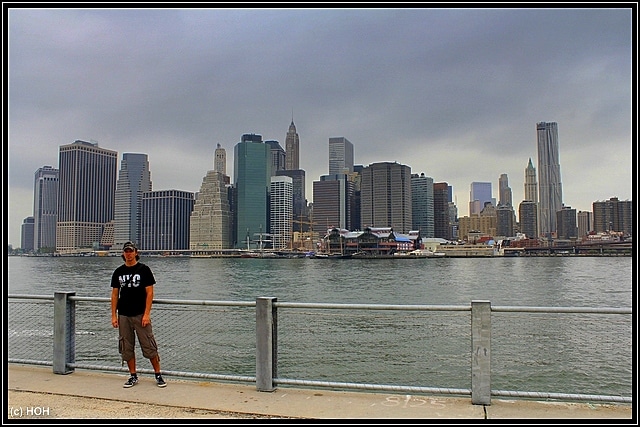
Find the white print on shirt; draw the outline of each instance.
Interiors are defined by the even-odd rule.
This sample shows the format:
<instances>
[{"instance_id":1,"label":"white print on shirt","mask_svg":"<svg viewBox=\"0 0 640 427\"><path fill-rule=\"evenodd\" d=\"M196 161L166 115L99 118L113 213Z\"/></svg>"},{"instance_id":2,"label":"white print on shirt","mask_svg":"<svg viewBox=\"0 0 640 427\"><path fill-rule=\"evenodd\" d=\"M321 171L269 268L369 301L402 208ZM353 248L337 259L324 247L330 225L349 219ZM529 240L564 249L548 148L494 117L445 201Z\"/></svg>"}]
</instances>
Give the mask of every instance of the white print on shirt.
<instances>
[{"instance_id":1,"label":"white print on shirt","mask_svg":"<svg viewBox=\"0 0 640 427\"><path fill-rule=\"evenodd\" d=\"M131 275L127 275L119 276L120 287L138 287L140 284L141 278L139 274L134 274L133 277Z\"/></svg>"}]
</instances>

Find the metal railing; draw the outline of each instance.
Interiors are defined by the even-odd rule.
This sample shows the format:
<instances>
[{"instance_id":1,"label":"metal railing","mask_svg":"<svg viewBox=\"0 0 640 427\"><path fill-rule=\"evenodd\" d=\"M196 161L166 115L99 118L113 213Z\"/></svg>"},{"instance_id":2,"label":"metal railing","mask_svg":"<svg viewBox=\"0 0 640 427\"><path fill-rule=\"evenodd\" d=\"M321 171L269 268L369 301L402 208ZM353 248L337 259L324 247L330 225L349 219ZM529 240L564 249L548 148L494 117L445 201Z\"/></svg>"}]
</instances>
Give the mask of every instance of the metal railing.
<instances>
[{"instance_id":1,"label":"metal railing","mask_svg":"<svg viewBox=\"0 0 640 427\"><path fill-rule=\"evenodd\" d=\"M232 348L225 357L243 363L246 375L229 375L202 372L203 368L196 367L196 372L163 369L163 374L181 377L255 383L258 391L274 391L278 385L361 390L470 396L473 404L491 405L491 396L499 397L630 403L633 398L625 396L495 390L491 390L491 343L492 313L533 313L550 314L559 313L611 315L632 315L632 308L548 307L491 306L490 301L472 301L470 305L403 305L304 303L278 302L276 297L258 297L256 301L154 300L154 313L168 311L173 325L188 324L191 329L202 331L212 323L219 324L221 328L231 329L235 323L242 323L237 329L244 331L250 329L256 331L251 343L246 340L238 343L219 343L221 347ZM347 310L351 313L365 313L373 311L422 312L470 312L471 340L470 359L471 388L448 388L292 379L283 378L278 375L278 328L279 312L297 311L324 311ZM34 323L40 322L39 329L25 329L28 340L10 336L9 362L53 366L53 372L59 374L71 374L76 368L124 372L127 367L99 365L77 361L76 352L85 336L107 335L107 331L89 331L78 328L77 312L81 312L83 325L91 315L92 310L81 311L79 307L91 306L101 312L102 319L109 314L110 298L75 296L75 292L56 292L53 297L38 295L8 295L9 303L44 304L48 307L53 301L53 314L49 316L37 314L32 309L24 316L34 316ZM184 355L187 345L198 346L190 351L204 353L210 345L194 343L197 338L184 336L184 340L174 343L178 353ZM213 307L224 308L224 315L197 325L198 319L209 316ZM254 348L255 377L246 367L251 353ZM21 350L23 354L39 353L45 360L16 356ZM104 360L104 355L87 353L83 358ZM254 309L255 317L247 317L246 308ZM52 333L47 332L47 322L52 323ZM47 345L52 347L53 353L49 356ZM213 359L218 356L204 355L205 358ZM9 324L11 329L12 318L10 309ZM140 372L152 372L139 368Z\"/></svg>"}]
</instances>

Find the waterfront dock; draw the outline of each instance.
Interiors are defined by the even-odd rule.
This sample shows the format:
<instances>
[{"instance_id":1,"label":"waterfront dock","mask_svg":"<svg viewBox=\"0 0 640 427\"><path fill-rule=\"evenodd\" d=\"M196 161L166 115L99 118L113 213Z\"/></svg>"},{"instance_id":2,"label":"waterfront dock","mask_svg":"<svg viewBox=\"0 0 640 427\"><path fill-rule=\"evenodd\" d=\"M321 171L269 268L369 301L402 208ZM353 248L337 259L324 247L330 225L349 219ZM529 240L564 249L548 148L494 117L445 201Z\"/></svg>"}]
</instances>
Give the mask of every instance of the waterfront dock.
<instances>
[{"instance_id":1,"label":"waterfront dock","mask_svg":"<svg viewBox=\"0 0 640 427\"><path fill-rule=\"evenodd\" d=\"M109 373L81 370L66 375L54 374L51 367L8 363L8 411L5 416L11 421L19 419L95 419L132 419L265 419L391 419L528 420L539 419L608 420L628 424L637 416L631 404L623 404L493 399L490 405L473 405L468 398L444 397L440 396L338 391L283 387L271 392L258 392L255 386L202 380L187 380L164 376L169 386L159 389L151 375L141 374L140 381L135 387L127 389L121 387L128 376L120 373Z\"/></svg>"}]
</instances>

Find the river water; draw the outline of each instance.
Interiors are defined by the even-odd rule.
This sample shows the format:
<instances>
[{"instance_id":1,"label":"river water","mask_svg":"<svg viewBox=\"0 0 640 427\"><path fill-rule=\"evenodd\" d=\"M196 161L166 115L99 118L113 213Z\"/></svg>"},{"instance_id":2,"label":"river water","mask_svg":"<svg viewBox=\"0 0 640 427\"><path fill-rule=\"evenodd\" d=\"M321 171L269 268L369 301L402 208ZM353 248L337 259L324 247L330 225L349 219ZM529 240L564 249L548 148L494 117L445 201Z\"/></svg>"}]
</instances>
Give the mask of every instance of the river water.
<instances>
[{"instance_id":1,"label":"river water","mask_svg":"<svg viewBox=\"0 0 640 427\"><path fill-rule=\"evenodd\" d=\"M156 277L155 299L254 301L258 297L277 297L279 302L373 304L468 305L474 300L488 300L494 306L575 307L633 307L632 257L522 257L350 260L291 259L213 259L181 257L146 257L141 260L151 267ZM470 328L468 312L417 312L336 310L291 312L280 309L278 320L278 377L284 378L470 389ZM494 313L492 317L492 389L631 396L634 372L632 362L634 320L631 315L516 313ZM183 313L156 305L152 316L163 359L163 369L185 371L188 364L194 371L255 376L255 314L253 309L240 314L229 308L205 326L190 325L199 331L195 343L179 325L186 325L194 319L191 312ZM111 272L123 261L118 257L8 257L8 294L52 295L56 291L74 291L77 296L109 297ZM111 333L109 309L104 303L96 314L77 316L88 321L79 322L75 333L86 331L89 336ZM118 360L113 341L91 342L85 351L82 337L77 338L77 358ZM19 334L29 329L10 316L10 334ZM204 345L217 348L210 357L197 357Z\"/></svg>"}]
</instances>

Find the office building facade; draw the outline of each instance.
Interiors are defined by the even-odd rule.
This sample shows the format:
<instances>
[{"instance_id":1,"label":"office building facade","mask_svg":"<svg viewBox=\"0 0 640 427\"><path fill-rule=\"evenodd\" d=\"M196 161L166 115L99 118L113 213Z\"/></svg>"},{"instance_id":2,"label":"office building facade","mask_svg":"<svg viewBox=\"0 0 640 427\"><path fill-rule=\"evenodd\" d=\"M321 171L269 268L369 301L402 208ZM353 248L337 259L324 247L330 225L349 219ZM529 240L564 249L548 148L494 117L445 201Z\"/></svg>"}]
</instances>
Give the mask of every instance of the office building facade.
<instances>
[{"instance_id":1,"label":"office building facade","mask_svg":"<svg viewBox=\"0 0 640 427\"><path fill-rule=\"evenodd\" d=\"M21 247L22 251L26 253L34 251L34 224L35 220L33 216L25 217L21 226Z\"/></svg>"},{"instance_id":2,"label":"office building facade","mask_svg":"<svg viewBox=\"0 0 640 427\"><path fill-rule=\"evenodd\" d=\"M264 142L270 147L271 167L271 176L276 176L277 171L285 170L286 155L285 151L277 140L268 140Z\"/></svg>"},{"instance_id":3,"label":"office building facade","mask_svg":"<svg viewBox=\"0 0 640 427\"><path fill-rule=\"evenodd\" d=\"M496 205L495 200L492 196L492 186L491 182L472 182L470 186L470 194L469 211L469 215L475 214L479 214L484 208L487 203L491 203L494 207Z\"/></svg>"},{"instance_id":4,"label":"office building facade","mask_svg":"<svg viewBox=\"0 0 640 427\"><path fill-rule=\"evenodd\" d=\"M271 153L270 146L262 142L262 136L257 134L244 134L234 148L234 175L235 197L234 205L236 230L235 235L235 248L255 247L255 240L259 233L268 233L269 225L269 214L268 205L271 177Z\"/></svg>"},{"instance_id":5,"label":"office building facade","mask_svg":"<svg viewBox=\"0 0 640 427\"><path fill-rule=\"evenodd\" d=\"M613 197L605 201L597 201L592 203L593 215L593 230L598 233L611 231L620 232L627 236L633 236L633 206L632 201L621 201L617 197Z\"/></svg>"},{"instance_id":6,"label":"office building facade","mask_svg":"<svg viewBox=\"0 0 640 427\"><path fill-rule=\"evenodd\" d=\"M290 248L292 240L293 204L293 179L287 176L276 176L271 178L270 189L270 231L272 246L275 249L285 249Z\"/></svg>"},{"instance_id":7,"label":"office building facade","mask_svg":"<svg viewBox=\"0 0 640 427\"><path fill-rule=\"evenodd\" d=\"M280 170L276 172L276 176L285 176L291 178L292 182L293 210L292 214L294 221L294 231L301 231L307 228L304 224L308 219L306 192L305 185L306 187L306 175L304 170L299 169L295 170Z\"/></svg>"},{"instance_id":8,"label":"office building facade","mask_svg":"<svg viewBox=\"0 0 640 427\"><path fill-rule=\"evenodd\" d=\"M496 216L496 236L505 237L513 237L515 234L514 230L515 230L514 218L515 218L514 212L512 206L505 204L500 204L495 208Z\"/></svg>"},{"instance_id":9,"label":"office building facade","mask_svg":"<svg viewBox=\"0 0 640 427\"><path fill-rule=\"evenodd\" d=\"M513 206L512 195L512 191L510 187L509 188L508 178L507 174L501 174L499 178L499 198L498 205L509 206Z\"/></svg>"},{"instance_id":10,"label":"office building facade","mask_svg":"<svg viewBox=\"0 0 640 427\"><path fill-rule=\"evenodd\" d=\"M452 236L450 218L450 211L449 207L451 195L450 194L450 186L445 182L434 183L434 237L449 240L453 238Z\"/></svg>"},{"instance_id":11,"label":"office building facade","mask_svg":"<svg viewBox=\"0 0 640 427\"><path fill-rule=\"evenodd\" d=\"M557 217L556 213L562 209L562 185L559 158L558 125L554 122L540 122L536 124L537 134L538 167L539 183L539 231L541 237L550 238L557 232Z\"/></svg>"},{"instance_id":12,"label":"office building facade","mask_svg":"<svg viewBox=\"0 0 640 427\"><path fill-rule=\"evenodd\" d=\"M152 191L152 185L151 176L147 154L135 153L124 153L123 155L116 185L114 207L114 245L115 249L120 249L126 241L140 242L141 205L143 193Z\"/></svg>"},{"instance_id":13,"label":"office building facade","mask_svg":"<svg viewBox=\"0 0 640 427\"><path fill-rule=\"evenodd\" d=\"M33 239L33 250L39 253L41 249L47 252L54 252L56 247L57 202L59 186L59 170L49 166L44 166L35 172L34 187L34 201L33 216L34 220Z\"/></svg>"},{"instance_id":14,"label":"office building facade","mask_svg":"<svg viewBox=\"0 0 640 427\"><path fill-rule=\"evenodd\" d=\"M534 239L538 238L538 207L536 202L525 200L519 204L519 224L520 232L526 235L527 238Z\"/></svg>"},{"instance_id":15,"label":"office building facade","mask_svg":"<svg viewBox=\"0 0 640 427\"><path fill-rule=\"evenodd\" d=\"M233 245L232 234L232 214L228 189L225 183L225 174L211 169L203 179L200 189L194 202L194 206L190 216L190 231L189 246L192 251L202 250L231 249Z\"/></svg>"},{"instance_id":16,"label":"office building facade","mask_svg":"<svg viewBox=\"0 0 640 427\"><path fill-rule=\"evenodd\" d=\"M593 226L592 213L588 211L577 211L578 234L578 238L582 238L587 235L593 230Z\"/></svg>"},{"instance_id":17,"label":"office building facade","mask_svg":"<svg viewBox=\"0 0 640 427\"><path fill-rule=\"evenodd\" d=\"M142 194L140 240L138 248L142 250L159 251L176 251L189 249L190 229L190 218L194 204L194 193L185 191L173 189L169 190L151 191Z\"/></svg>"},{"instance_id":18,"label":"office building facade","mask_svg":"<svg viewBox=\"0 0 640 427\"><path fill-rule=\"evenodd\" d=\"M423 173L419 174L412 174L411 180L412 194L412 229L420 231L420 236L424 238L434 238L434 205L433 178L427 176Z\"/></svg>"},{"instance_id":19,"label":"office building facade","mask_svg":"<svg viewBox=\"0 0 640 427\"><path fill-rule=\"evenodd\" d=\"M329 175L351 174L354 170L354 147L352 143L344 137L331 137L329 140Z\"/></svg>"},{"instance_id":20,"label":"office building facade","mask_svg":"<svg viewBox=\"0 0 640 427\"><path fill-rule=\"evenodd\" d=\"M313 221L315 224L315 229L320 230L320 234L324 236L324 231L335 228L351 230L353 226L351 223L353 203L354 183L344 174L338 174L336 175L325 175L321 176L319 181L313 181Z\"/></svg>"},{"instance_id":21,"label":"office building facade","mask_svg":"<svg viewBox=\"0 0 640 427\"><path fill-rule=\"evenodd\" d=\"M577 217L576 210L568 206L563 206L560 210L556 212L557 235L557 239L566 240L574 240L578 238Z\"/></svg>"},{"instance_id":22,"label":"office building facade","mask_svg":"<svg viewBox=\"0 0 640 427\"><path fill-rule=\"evenodd\" d=\"M361 227L391 227L396 232L406 234L413 230L412 225L412 201L411 170L409 166L393 162L380 162L371 164L362 169L360 201L361 217Z\"/></svg>"},{"instance_id":23,"label":"office building facade","mask_svg":"<svg viewBox=\"0 0 640 427\"><path fill-rule=\"evenodd\" d=\"M71 253L99 248L105 226L113 220L116 181L117 175L117 152L99 147L97 143L76 140L74 143L60 146L59 151L59 186L57 206L56 245L56 251L62 253Z\"/></svg>"}]
</instances>

